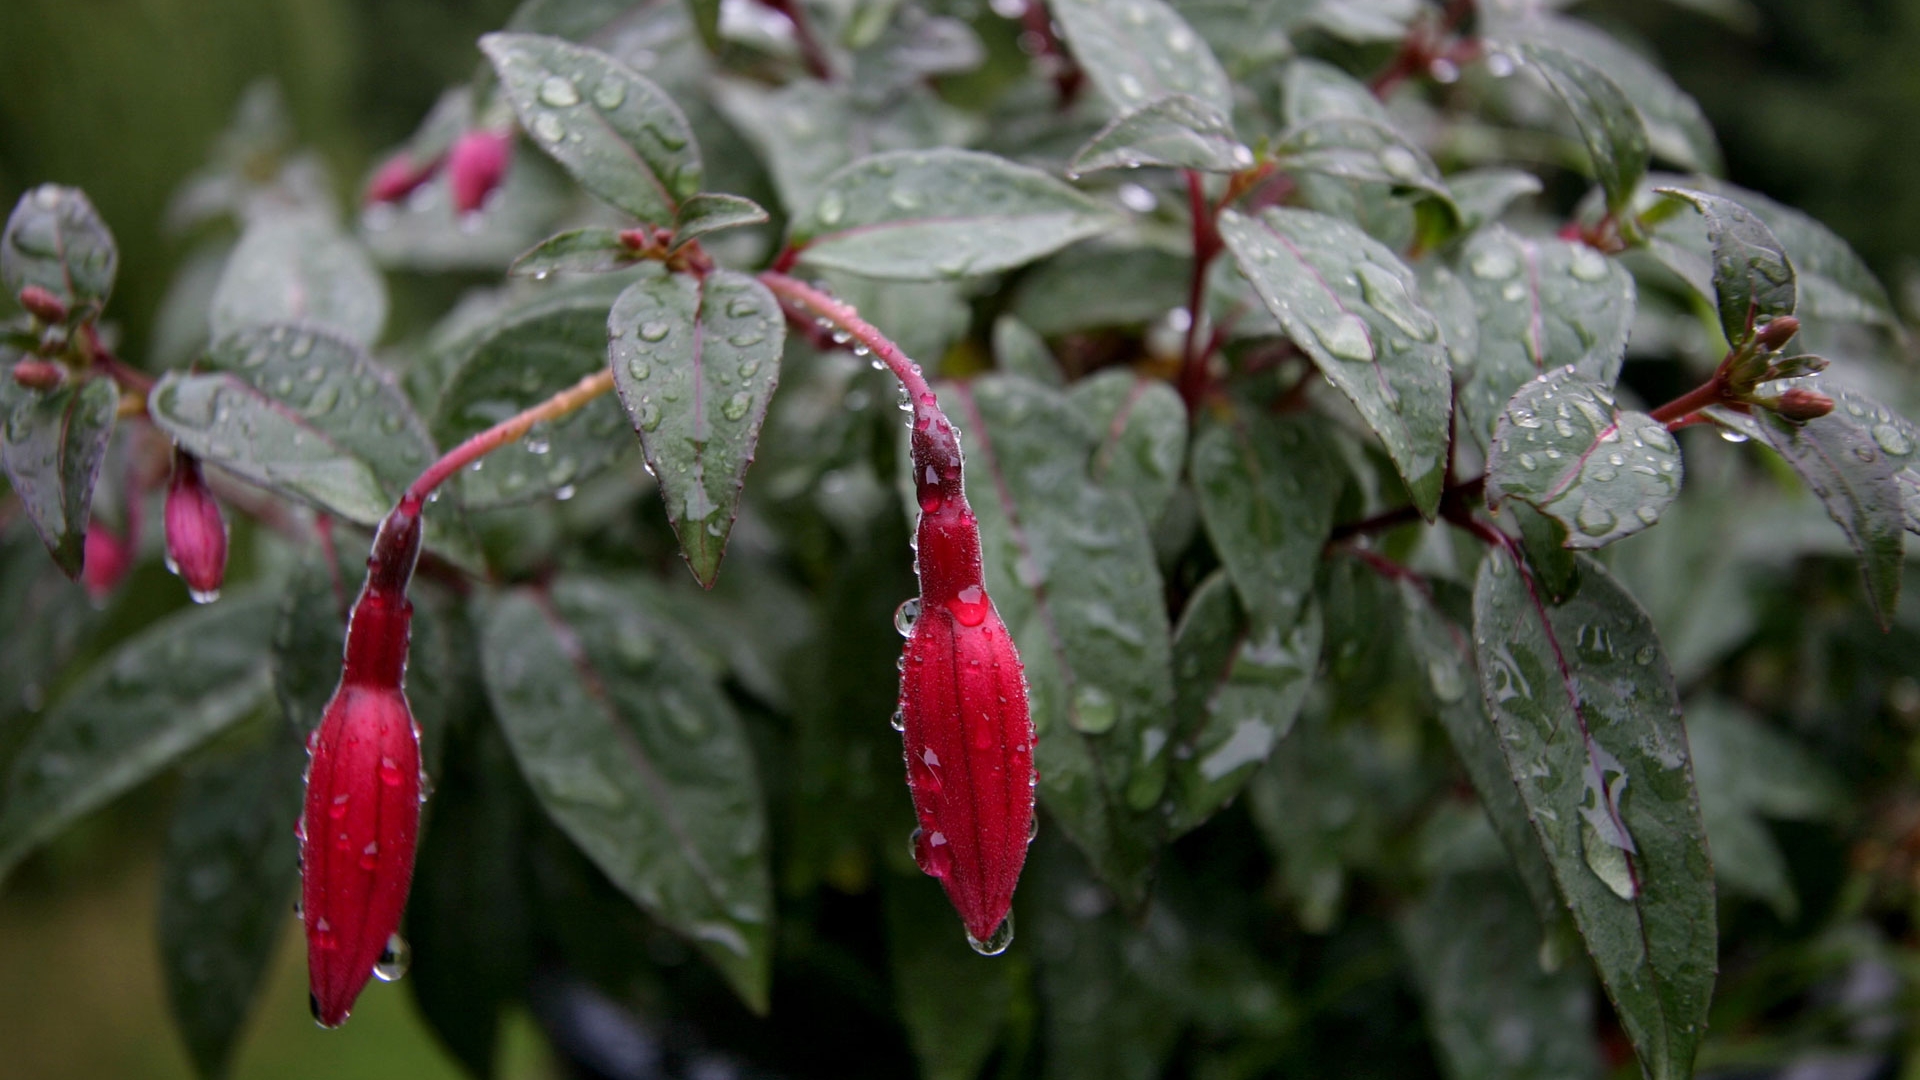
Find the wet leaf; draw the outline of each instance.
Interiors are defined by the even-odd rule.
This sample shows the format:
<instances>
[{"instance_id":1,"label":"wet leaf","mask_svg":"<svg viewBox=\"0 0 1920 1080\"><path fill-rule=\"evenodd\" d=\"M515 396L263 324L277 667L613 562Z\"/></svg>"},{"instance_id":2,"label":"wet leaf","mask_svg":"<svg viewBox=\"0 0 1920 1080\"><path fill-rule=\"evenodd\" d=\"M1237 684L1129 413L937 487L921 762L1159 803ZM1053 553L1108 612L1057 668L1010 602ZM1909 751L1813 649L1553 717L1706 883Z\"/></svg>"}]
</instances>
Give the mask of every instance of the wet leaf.
<instances>
[{"instance_id":1,"label":"wet leaf","mask_svg":"<svg viewBox=\"0 0 1920 1080\"><path fill-rule=\"evenodd\" d=\"M1418 280L1392 252L1350 224L1312 211L1271 208L1255 219L1230 211L1221 216L1221 234L1239 266L1288 335L1357 408L1368 426L1380 437L1421 513L1431 516L1437 507L1444 478L1451 400L1449 370L1439 322L1420 304Z\"/></svg>"},{"instance_id":2,"label":"wet leaf","mask_svg":"<svg viewBox=\"0 0 1920 1080\"><path fill-rule=\"evenodd\" d=\"M634 251L621 238L621 230L603 227L589 227L555 234L516 258L508 271L510 275L540 279L554 273L603 272L630 266L637 261Z\"/></svg>"},{"instance_id":3,"label":"wet leaf","mask_svg":"<svg viewBox=\"0 0 1920 1080\"><path fill-rule=\"evenodd\" d=\"M480 40L522 125L534 143L570 173L589 192L651 225L671 225L682 202L700 191L703 175L701 156L684 113L658 86L605 54L555 38L529 34L494 33Z\"/></svg>"},{"instance_id":4,"label":"wet leaf","mask_svg":"<svg viewBox=\"0 0 1920 1080\"><path fill-rule=\"evenodd\" d=\"M1253 152L1236 138L1229 120L1206 103L1188 95L1178 94L1154 100L1123 114L1105 126L1075 153L1068 166L1071 176L1114 168L1133 168L1150 165L1229 173L1253 166Z\"/></svg>"},{"instance_id":5,"label":"wet leaf","mask_svg":"<svg viewBox=\"0 0 1920 1080\"><path fill-rule=\"evenodd\" d=\"M1655 191L1693 204L1705 218L1709 243L1712 248L1712 279L1723 332L1734 347L1743 346L1753 337L1757 326L1796 311L1795 271L1781 243L1758 217L1734 200L1684 188L1664 187Z\"/></svg>"},{"instance_id":6,"label":"wet leaf","mask_svg":"<svg viewBox=\"0 0 1920 1080\"><path fill-rule=\"evenodd\" d=\"M996 369L1056 387L1065 384L1064 374L1044 339L1014 315L1006 314L996 319L992 332L992 349Z\"/></svg>"},{"instance_id":7,"label":"wet leaf","mask_svg":"<svg viewBox=\"0 0 1920 1080\"><path fill-rule=\"evenodd\" d=\"M1472 237L1462 248L1456 265L1478 313L1480 345L1471 378L1463 382L1460 394L1463 426L1483 447L1507 401L1529 380L1554 369L1571 365L1584 379L1610 389L1618 379L1633 321L1636 297L1634 279L1619 263L1584 245L1554 238L1525 238L1496 225Z\"/></svg>"},{"instance_id":8,"label":"wet leaf","mask_svg":"<svg viewBox=\"0 0 1920 1080\"><path fill-rule=\"evenodd\" d=\"M352 341L312 327L279 325L248 329L221 340L203 357L197 374L169 373L149 396L149 410L156 424L187 450L244 478L365 526L377 524L399 494L433 458L435 449L426 427L391 376Z\"/></svg>"},{"instance_id":9,"label":"wet leaf","mask_svg":"<svg viewBox=\"0 0 1920 1080\"><path fill-rule=\"evenodd\" d=\"M778 380L786 325L776 298L754 278L730 270L715 270L702 279L683 273L645 278L623 291L608 317L609 358L622 405L640 438L689 568L702 583L711 587L738 510L746 469L751 464L770 398Z\"/></svg>"},{"instance_id":10,"label":"wet leaf","mask_svg":"<svg viewBox=\"0 0 1920 1080\"><path fill-rule=\"evenodd\" d=\"M1582 560L1578 591L1560 606L1548 607L1506 553L1495 550L1482 561L1475 588L1474 631L1481 690L1491 711L1500 747L1563 897L1645 1069L1656 1080L1687 1078L1703 1031L1714 978L1717 947L1711 866L1671 675L1648 618L1597 562Z\"/></svg>"},{"instance_id":11,"label":"wet leaf","mask_svg":"<svg viewBox=\"0 0 1920 1080\"><path fill-rule=\"evenodd\" d=\"M199 763L187 769L167 833L160 874L158 937L169 1005L191 1059L202 1077L225 1076L245 1022L285 930L294 898L298 853L294 830L301 806L304 747L291 728L274 722L250 748Z\"/></svg>"},{"instance_id":12,"label":"wet leaf","mask_svg":"<svg viewBox=\"0 0 1920 1080\"><path fill-rule=\"evenodd\" d=\"M0 793L0 880L27 854L84 815L144 781L259 707L268 692L266 643L271 632L273 605L267 596L228 596L216 605L182 611L150 626L105 656L59 701L16 753Z\"/></svg>"},{"instance_id":13,"label":"wet leaf","mask_svg":"<svg viewBox=\"0 0 1920 1080\"><path fill-rule=\"evenodd\" d=\"M1620 409L1610 391L1566 366L1531 380L1516 393L1496 422L1487 464L1486 499L1492 509L1511 497L1527 503L1566 527L1568 548L1595 549L1651 526L1679 492L1683 472L1678 444L1662 423L1643 413Z\"/></svg>"},{"instance_id":14,"label":"wet leaf","mask_svg":"<svg viewBox=\"0 0 1920 1080\"><path fill-rule=\"evenodd\" d=\"M1422 148L1386 122L1358 115L1326 115L1293 125L1279 135L1270 151L1279 167L1288 171L1311 172L1346 180L1382 184L1436 198L1451 209L1452 196L1438 169Z\"/></svg>"},{"instance_id":15,"label":"wet leaf","mask_svg":"<svg viewBox=\"0 0 1920 1080\"><path fill-rule=\"evenodd\" d=\"M70 319L83 320L97 315L110 295L117 271L118 253L114 238L86 195L77 188L46 184L23 193L0 235L0 279L10 299L30 284L48 290L68 308Z\"/></svg>"},{"instance_id":16,"label":"wet leaf","mask_svg":"<svg viewBox=\"0 0 1920 1080\"><path fill-rule=\"evenodd\" d=\"M676 250L698 237L718 231L762 223L770 220L767 211L751 200L734 195L701 192L689 198L681 205L673 223L673 234L670 249Z\"/></svg>"},{"instance_id":17,"label":"wet leaf","mask_svg":"<svg viewBox=\"0 0 1920 1080\"><path fill-rule=\"evenodd\" d=\"M1757 410L1757 432L1789 462L1845 534L1856 553L1871 604L1883 628L1891 623L1900 589L1907 518L1906 499L1898 476L1914 448L1910 432L1890 423L1866 423L1875 414L1863 407L1859 417L1842 405L1829 415L1798 424L1768 410ZM1895 456L1894 449L1904 449L1907 453Z\"/></svg>"},{"instance_id":18,"label":"wet leaf","mask_svg":"<svg viewBox=\"0 0 1920 1080\"><path fill-rule=\"evenodd\" d=\"M1191 258L1144 247L1118 249L1090 243L1060 253L1019 278L1010 313L1048 339L1078 330L1111 326L1128 327L1149 324L1180 304L1190 276Z\"/></svg>"},{"instance_id":19,"label":"wet leaf","mask_svg":"<svg viewBox=\"0 0 1920 1080\"><path fill-rule=\"evenodd\" d=\"M790 217L802 214L818 201L827 178L852 160L848 136L863 127L846 86L801 79L773 89L743 80L720 80L713 91L714 103L759 153Z\"/></svg>"},{"instance_id":20,"label":"wet leaf","mask_svg":"<svg viewBox=\"0 0 1920 1080\"><path fill-rule=\"evenodd\" d=\"M387 317L388 299L384 281L363 246L340 231L329 215L312 211L257 217L251 221L228 259L212 297L209 318L212 339L217 343L225 338L262 325L299 322L327 330L365 346L376 342Z\"/></svg>"},{"instance_id":21,"label":"wet leaf","mask_svg":"<svg viewBox=\"0 0 1920 1080\"><path fill-rule=\"evenodd\" d=\"M0 461L13 491L54 560L69 577L78 578L84 558L84 541L94 489L115 423L119 393L110 379L96 378L44 392L28 390L6 377L0 387L0 413L4 413L4 438L0 440Z\"/></svg>"},{"instance_id":22,"label":"wet leaf","mask_svg":"<svg viewBox=\"0 0 1920 1080\"><path fill-rule=\"evenodd\" d=\"M860 159L825 178L817 201L793 226L792 243L803 248L804 263L875 277L922 280L971 276L1011 269L1104 230L1111 222L1107 211L1097 203L1043 172L989 154L953 149L883 153Z\"/></svg>"},{"instance_id":23,"label":"wet leaf","mask_svg":"<svg viewBox=\"0 0 1920 1080\"><path fill-rule=\"evenodd\" d=\"M1175 836L1197 827L1232 800L1292 727L1318 670L1324 629L1317 605L1309 603L1285 629L1275 625L1251 626L1224 572L1215 572L1194 591L1176 629L1172 645L1175 676L1174 720L1178 729L1170 769L1173 805L1170 827Z\"/></svg>"},{"instance_id":24,"label":"wet leaf","mask_svg":"<svg viewBox=\"0 0 1920 1080\"><path fill-rule=\"evenodd\" d=\"M1094 482L1129 495L1140 509L1142 519L1150 524L1158 520L1179 481L1187 440L1187 418L1184 406L1170 384L1119 370L1108 370L1074 383L1066 393L1099 437L1089 461L1089 475Z\"/></svg>"},{"instance_id":25,"label":"wet leaf","mask_svg":"<svg viewBox=\"0 0 1920 1080\"><path fill-rule=\"evenodd\" d=\"M448 448L537 404L602 369L607 363L607 321L610 302L604 293L590 292L561 296L505 314L474 339L440 393L430 424L435 441ZM478 470L469 467L458 476L457 491L462 505L471 509L496 507L548 496L570 497L575 486L607 467L628 445L622 433L626 425L619 403L603 396L553 422L536 424L523 439L487 454Z\"/></svg>"},{"instance_id":26,"label":"wet leaf","mask_svg":"<svg viewBox=\"0 0 1920 1080\"><path fill-rule=\"evenodd\" d=\"M1634 105L1607 74L1561 48L1538 42L1522 42L1515 47L1516 56L1540 74L1571 112L1575 125L1589 152L1594 175L1605 192L1609 208L1617 214L1625 213L1636 187L1647 168L1650 154L1647 132Z\"/></svg>"},{"instance_id":27,"label":"wet leaf","mask_svg":"<svg viewBox=\"0 0 1920 1080\"><path fill-rule=\"evenodd\" d=\"M1401 911L1397 927L1445 1073L1456 1080L1599 1079L1602 1051L1591 1036L1594 1001L1583 971L1569 964L1549 973L1541 968L1538 929L1521 894L1504 874L1453 873L1432 882L1418 900Z\"/></svg>"},{"instance_id":28,"label":"wet leaf","mask_svg":"<svg viewBox=\"0 0 1920 1080\"><path fill-rule=\"evenodd\" d=\"M1056 821L1128 906L1140 904L1162 824L1156 808L1166 787L1167 707L1172 699L1168 628L1159 575L1140 510L1127 496L1086 482L1085 466L1096 445L1096 436L1062 393L1016 377L993 375L939 392L966 438L968 498L980 521L988 590L1018 643L1027 674L1038 741L1035 757L1042 799Z\"/></svg>"},{"instance_id":29,"label":"wet leaf","mask_svg":"<svg viewBox=\"0 0 1920 1080\"><path fill-rule=\"evenodd\" d=\"M1460 215L1462 233L1470 233L1499 220L1512 203L1522 198L1538 194L1544 189L1541 180L1532 174L1518 169L1487 167L1458 171L1447 176L1446 181Z\"/></svg>"},{"instance_id":30,"label":"wet leaf","mask_svg":"<svg viewBox=\"0 0 1920 1080\"><path fill-rule=\"evenodd\" d=\"M888 878L883 889L889 965L898 1013L926 1080L974 1080L1001 1039L1015 992L1008 962L983 963L952 925L952 910L932 880Z\"/></svg>"},{"instance_id":31,"label":"wet leaf","mask_svg":"<svg viewBox=\"0 0 1920 1080\"><path fill-rule=\"evenodd\" d=\"M1049 6L1049 13L1057 20L1075 60L1114 109L1124 112L1173 94L1187 95L1209 106L1218 116L1231 118L1233 106L1232 85L1206 43L1173 8L1159 0L1061 0Z\"/></svg>"},{"instance_id":32,"label":"wet leaf","mask_svg":"<svg viewBox=\"0 0 1920 1080\"><path fill-rule=\"evenodd\" d=\"M1312 421L1302 417L1272 418L1238 407L1232 413L1205 427L1193 444L1190 470L1203 522L1214 547L1255 625L1267 629L1293 626L1303 602L1311 595L1322 552L1332 529L1335 504L1345 484L1335 458Z\"/></svg>"},{"instance_id":33,"label":"wet leaf","mask_svg":"<svg viewBox=\"0 0 1920 1080\"><path fill-rule=\"evenodd\" d=\"M490 700L522 772L548 815L628 897L711 960L750 1008L765 1011L768 991L772 908L766 819L751 749L740 720L717 687L684 656L669 628L645 607L643 599L612 578L561 578L545 599L524 591L505 594L490 606L482 631L483 670Z\"/></svg>"}]
</instances>

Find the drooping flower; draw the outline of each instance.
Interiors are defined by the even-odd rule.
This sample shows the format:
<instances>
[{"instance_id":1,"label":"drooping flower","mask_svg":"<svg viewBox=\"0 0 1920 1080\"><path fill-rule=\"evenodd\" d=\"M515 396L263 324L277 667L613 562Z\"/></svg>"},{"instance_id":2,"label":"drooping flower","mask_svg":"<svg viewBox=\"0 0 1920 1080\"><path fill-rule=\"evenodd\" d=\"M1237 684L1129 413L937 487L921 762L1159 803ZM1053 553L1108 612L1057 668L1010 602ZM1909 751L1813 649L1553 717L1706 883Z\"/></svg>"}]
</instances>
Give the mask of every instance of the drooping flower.
<instances>
[{"instance_id":1,"label":"drooping flower","mask_svg":"<svg viewBox=\"0 0 1920 1080\"><path fill-rule=\"evenodd\" d=\"M376 170L368 183L363 199L366 206L396 202L406 197L430 180L444 163L444 157L420 158L405 149L387 158Z\"/></svg>"},{"instance_id":2,"label":"drooping flower","mask_svg":"<svg viewBox=\"0 0 1920 1080\"><path fill-rule=\"evenodd\" d=\"M464 133L454 144L448 155L447 164L452 205L457 214L465 215L478 211L502 180L510 159L513 135L510 131L475 129Z\"/></svg>"},{"instance_id":3,"label":"drooping flower","mask_svg":"<svg viewBox=\"0 0 1920 1080\"><path fill-rule=\"evenodd\" d=\"M195 601L208 602L216 598L223 580L228 550L227 525L218 502L206 482L198 459L180 449L175 450L173 472L164 507L164 523L168 566L185 582Z\"/></svg>"}]
</instances>

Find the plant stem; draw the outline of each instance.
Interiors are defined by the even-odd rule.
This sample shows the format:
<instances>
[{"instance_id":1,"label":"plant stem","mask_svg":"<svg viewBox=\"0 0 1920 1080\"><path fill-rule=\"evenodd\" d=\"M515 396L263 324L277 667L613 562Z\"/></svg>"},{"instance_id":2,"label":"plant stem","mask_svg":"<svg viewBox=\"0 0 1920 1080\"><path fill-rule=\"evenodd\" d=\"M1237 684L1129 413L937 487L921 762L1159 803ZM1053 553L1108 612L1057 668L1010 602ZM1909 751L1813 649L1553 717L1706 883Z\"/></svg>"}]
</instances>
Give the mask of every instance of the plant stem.
<instances>
[{"instance_id":1,"label":"plant stem","mask_svg":"<svg viewBox=\"0 0 1920 1080\"><path fill-rule=\"evenodd\" d=\"M402 507L410 507L416 512L437 488L460 469L498 448L521 438L535 423L553 420L573 412L613 388L613 376L611 370L601 370L583 378L577 383L534 406L468 438L430 465L404 492L400 501Z\"/></svg>"},{"instance_id":2,"label":"plant stem","mask_svg":"<svg viewBox=\"0 0 1920 1080\"><path fill-rule=\"evenodd\" d=\"M1693 390L1653 410L1650 414L1653 419L1668 425L1671 430L1677 421L1685 420L1698 410L1727 401L1727 386L1720 373L1716 372L1709 380Z\"/></svg>"},{"instance_id":3,"label":"plant stem","mask_svg":"<svg viewBox=\"0 0 1920 1080\"><path fill-rule=\"evenodd\" d=\"M831 81L835 75L825 50L813 32L800 0L763 0L765 6L785 16L793 27L795 38L804 66L813 77L823 81Z\"/></svg>"},{"instance_id":4,"label":"plant stem","mask_svg":"<svg viewBox=\"0 0 1920 1080\"><path fill-rule=\"evenodd\" d=\"M1207 389L1207 363L1211 350L1202 348L1200 336L1208 268L1222 247L1215 221L1215 212L1206 199L1201 176L1198 170L1185 170L1189 201L1193 248L1193 265L1188 297L1188 323L1185 334L1178 390L1190 413L1196 408Z\"/></svg>"},{"instance_id":5,"label":"plant stem","mask_svg":"<svg viewBox=\"0 0 1920 1080\"><path fill-rule=\"evenodd\" d=\"M759 275L759 280L784 302L815 318L827 320L867 349L891 370L916 404L934 396L921 368L880 331L862 318L852 306L818 289L785 274L766 270Z\"/></svg>"}]
</instances>

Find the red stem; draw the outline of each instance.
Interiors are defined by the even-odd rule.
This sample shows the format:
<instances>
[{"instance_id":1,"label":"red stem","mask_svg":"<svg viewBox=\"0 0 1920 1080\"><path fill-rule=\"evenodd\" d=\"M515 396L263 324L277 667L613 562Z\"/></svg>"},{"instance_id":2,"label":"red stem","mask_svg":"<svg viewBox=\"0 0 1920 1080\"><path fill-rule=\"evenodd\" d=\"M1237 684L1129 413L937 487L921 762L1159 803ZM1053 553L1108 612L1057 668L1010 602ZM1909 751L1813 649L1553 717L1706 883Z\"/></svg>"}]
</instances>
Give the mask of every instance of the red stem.
<instances>
[{"instance_id":1,"label":"red stem","mask_svg":"<svg viewBox=\"0 0 1920 1080\"><path fill-rule=\"evenodd\" d=\"M1207 390L1207 360L1212 350L1202 348L1200 336L1207 274L1211 262L1222 248L1214 216L1215 212L1207 202L1200 172L1190 169L1185 171L1189 200L1194 257L1188 297L1188 324L1185 335L1179 379L1179 390L1190 414L1197 407Z\"/></svg>"},{"instance_id":2,"label":"red stem","mask_svg":"<svg viewBox=\"0 0 1920 1080\"><path fill-rule=\"evenodd\" d=\"M1712 378L1693 390L1653 410L1650 414L1653 419L1669 425L1671 431L1675 422L1688 417L1701 409L1728 401L1727 386L1721 374L1717 371Z\"/></svg>"},{"instance_id":3,"label":"red stem","mask_svg":"<svg viewBox=\"0 0 1920 1080\"><path fill-rule=\"evenodd\" d=\"M810 316L827 320L865 347L878 359L887 366L907 391L917 408L923 398L932 398L933 394L921 368L875 327L863 319L853 307L823 291L782 273L770 270L759 274L759 280L784 302Z\"/></svg>"},{"instance_id":4,"label":"red stem","mask_svg":"<svg viewBox=\"0 0 1920 1080\"><path fill-rule=\"evenodd\" d=\"M819 40L813 32L800 0L762 0L765 6L785 16L793 27L795 38L804 66L812 76L822 81L833 81L834 73L826 52Z\"/></svg>"},{"instance_id":5,"label":"red stem","mask_svg":"<svg viewBox=\"0 0 1920 1080\"><path fill-rule=\"evenodd\" d=\"M523 437L533 424L571 413L612 388L612 371L603 369L583 378L573 386L536 405L465 440L429 466L404 492L399 507L417 514L429 496L443 483L460 469L499 447Z\"/></svg>"}]
</instances>

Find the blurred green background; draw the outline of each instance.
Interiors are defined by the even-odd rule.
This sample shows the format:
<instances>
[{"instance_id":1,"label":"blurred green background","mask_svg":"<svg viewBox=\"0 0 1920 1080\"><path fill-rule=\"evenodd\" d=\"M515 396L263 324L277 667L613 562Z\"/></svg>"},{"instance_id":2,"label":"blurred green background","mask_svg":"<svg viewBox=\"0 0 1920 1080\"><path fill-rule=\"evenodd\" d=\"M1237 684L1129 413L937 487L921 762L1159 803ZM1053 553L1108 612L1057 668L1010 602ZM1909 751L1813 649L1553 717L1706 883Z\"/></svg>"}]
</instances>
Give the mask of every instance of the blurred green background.
<instances>
[{"instance_id":1,"label":"blurred green background","mask_svg":"<svg viewBox=\"0 0 1920 1080\"><path fill-rule=\"evenodd\" d=\"M185 241L163 232L163 210L176 185L201 163L246 86L264 76L279 81L302 140L324 154L345 204L376 154L409 132L442 88L473 70L476 36L505 22L512 0L0 0L0 202L10 206L23 188L46 180L76 185L88 191L120 240L124 260L112 311L124 328L125 354L136 362ZM1920 264L1920 139L1920 0L1622 0L1576 5L1575 12L1643 42L1704 106L1724 142L1731 179L1811 212L1846 237L1901 295ZM36 1078L188 1076L186 1059L167 1023L153 943L154 854L167 791L149 789L119 803L24 866L0 897L0 1041L5 1075ZM320 1032L306 1019L302 958L289 914L286 941L256 1023L236 1062L237 1076L415 1078L458 1075L422 1028L403 989L376 986L363 998L350 1038ZM507 1074L538 1077L551 1071L525 1019L510 1030Z\"/></svg>"}]
</instances>

